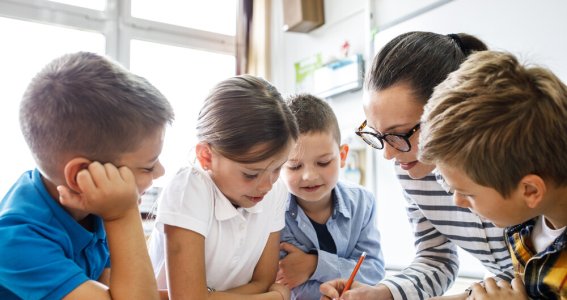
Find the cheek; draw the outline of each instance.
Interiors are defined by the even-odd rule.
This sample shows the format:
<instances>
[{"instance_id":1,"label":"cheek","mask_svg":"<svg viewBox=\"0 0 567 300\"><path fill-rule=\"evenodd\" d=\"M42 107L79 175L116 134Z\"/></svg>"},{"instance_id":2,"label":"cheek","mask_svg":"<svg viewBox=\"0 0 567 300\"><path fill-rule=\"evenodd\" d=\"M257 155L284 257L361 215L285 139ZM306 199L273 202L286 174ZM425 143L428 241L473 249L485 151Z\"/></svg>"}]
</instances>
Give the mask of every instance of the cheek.
<instances>
[{"instance_id":1,"label":"cheek","mask_svg":"<svg viewBox=\"0 0 567 300\"><path fill-rule=\"evenodd\" d=\"M151 185L153 181L152 176L149 174L146 173L136 176L136 183L139 193L142 193L146 191Z\"/></svg>"}]
</instances>

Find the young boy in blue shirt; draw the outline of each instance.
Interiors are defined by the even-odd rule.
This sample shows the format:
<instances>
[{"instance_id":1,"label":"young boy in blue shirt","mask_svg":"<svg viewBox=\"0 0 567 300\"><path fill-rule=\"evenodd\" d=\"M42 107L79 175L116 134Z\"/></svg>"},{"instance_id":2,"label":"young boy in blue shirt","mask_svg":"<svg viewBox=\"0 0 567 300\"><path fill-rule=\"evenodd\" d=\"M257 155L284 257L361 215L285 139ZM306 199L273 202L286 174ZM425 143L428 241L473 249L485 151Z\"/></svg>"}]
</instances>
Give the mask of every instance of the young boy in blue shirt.
<instances>
[{"instance_id":1,"label":"young boy in blue shirt","mask_svg":"<svg viewBox=\"0 0 567 300\"><path fill-rule=\"evenodd\" d=\"M376 202L372 194L360 186L350 183L339 181L339 169L344 167L349 148L346 144L340 145L341 137L337 120L332 109L326 102L312 95L304 94L291 97L288 103L298 122L300 133L299 139L282 170L282 176L290 192L285 218L286 225L281 234L281 257L277 280L292 289L292 299L320 299L319 285L328 280L341 277L348 278L362 253L367 251L367 255L357 274L356 279L367 284L375 284L383 278L385 273L379 234L376 224Z\"/></svg>"},{"instance_id":2,"label":"young boy in blue shirt","mask_svg":"<svg viewBox=\"0 0 567 300\"><path fill-rule=\"evenodd\" d=\"M173 119L173 109L163 95L145 79L133 74L108 59L92 53L80 52L62 56L51 62L33 78L23 97L20 108L21 130L37 164L37 169L25 172L3 198L0 207L0 299L158 299L158 292L146 246L138 205L140 195L151 186L153 179L163 176L164 170L158 159L162 147L165 128Z\"/></svg>"},{"instance_id":3,"label":"young boy in blue shirt","mask_svg":"<svg viewBox=\"0 0 567 300\"><path fill-rule=\"evenodd\" d=\"M482 285L473 283L469 298L476 299L567 299L567 138L567 87L549 70L535 66L523 66L512 54L493 51L484 51L473 54L441 84L437 86L425 109L422 119L422 133L420 137L420 161L435 164L453 191L453 199L456 205L467 208L489 220L499 227L506 227L505 237L512 259L516 278L510 283L489 278Z\"/></svg>"}]
</instances>

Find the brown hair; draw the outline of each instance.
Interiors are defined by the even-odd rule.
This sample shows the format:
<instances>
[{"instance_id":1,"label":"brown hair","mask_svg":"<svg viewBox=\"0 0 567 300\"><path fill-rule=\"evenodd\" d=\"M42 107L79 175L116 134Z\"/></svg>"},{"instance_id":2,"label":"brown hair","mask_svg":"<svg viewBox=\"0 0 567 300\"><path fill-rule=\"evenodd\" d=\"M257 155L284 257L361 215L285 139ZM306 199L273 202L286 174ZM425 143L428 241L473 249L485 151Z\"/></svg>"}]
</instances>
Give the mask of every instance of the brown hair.
<instances>
[{"instance_id":1,"label":"brown hair","mask_svg":"<svg viewBox=\"0 0 567 300\"><path fill-rule=\"evenodd\" d=\"M62 171L64 160L71 155L79 155L94 161L113 162L122 154L136 149L145 137L151 132L173 121L174 115L172 108L164 96L145 79L130 72L107 58L89 52L79 52L59 57L51 62L33 78L26 90L20 108L20 123L22 132L38 166L47 177L59 176Z\"/></svg>"},{"instance_id":2,"label":"brown hair","mask_svg":"<svg viewBox=\"0 0 567 300\"><path fill-rule=\"evenodd\" d=\"M402 34L393 39L384 46L375 57L366 79L365 88L372 91L377 91L385 89L402 82L410 84L414 91L416 97L425 104L431 95L435 86L444 80L450 72L455 71L470 53L487 49L486 45L475 37L464 33L445 35L429 32L414 31Z\"/></svg>"},{"instance_id":3,"label":"brown hair","mask_svg":"<svg viewBox=\"0 0 567 300\"><path fill-rule=\"evenodd\" d=\"M287 99L287 103L295 117L301 134L313 132L327 132L331 133L338 144L340 145L341 141L341 135L337 119L330 105L323 100L315 96L308 94L299 94L290 97Z\"/></svg>"},{"instance_id":4,"label":"brown hair","mask_svg":"<svg viewBox=\"0 0 567 300\"><path fill-rule=\"evenodd\" d=\"M420 137L420 160L429 163L443 163L462 169L472 180L481 185L493 188L506 197L516 186L522 177L529 174L535 174L558 185L567 185L567 140L565 136L567 129L567 87L550 71L541 67L521 65L512 54L492 51L474 53L461 67L436 88L432 98L426 106L422 119L424 123Z\"/></svg>"},{"instance_id":5,"label":"brown hair","mask_svg":"<svg viewBox=\"0 0 567 300\"><path fill-rule=\"evenodd\" d=\"M261 161L279 153L291 139L296 140L298 136L298 131L295 119L282 97L275 87L265 80L251 75L240 75L225 80L216 85L205 100L204 104L200 111L197 124L197 136L199 140L207 142L223 156L231 160L242 163L251 163ZM253 146L263 143L267 144L267 147L262 149L261 153L248 153Z\"/></svg>"}]
</instances>

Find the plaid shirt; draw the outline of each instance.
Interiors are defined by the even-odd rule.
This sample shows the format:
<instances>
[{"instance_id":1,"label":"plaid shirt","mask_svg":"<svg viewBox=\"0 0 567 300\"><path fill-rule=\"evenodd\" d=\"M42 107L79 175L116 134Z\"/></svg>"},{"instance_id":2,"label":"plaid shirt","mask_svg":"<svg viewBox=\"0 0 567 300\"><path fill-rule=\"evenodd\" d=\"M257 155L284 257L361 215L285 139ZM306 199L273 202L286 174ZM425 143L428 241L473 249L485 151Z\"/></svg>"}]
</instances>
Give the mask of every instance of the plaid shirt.
<instances>
[{"instance_id":1,"label":"plaid shirt","mask_svg":"<svg viewBox=\"0 0 567 300\"><path fill-rule=\"evenodd\" d=\"M534 254L531 235L537 220L533 219L521 224L507 228L506 232L506 236L514 267L515 275L523 279L529 297L535 299L556 299L567 300L567 230L564 231L553 243L540 253Z\"/></svg>"}]
</instances>

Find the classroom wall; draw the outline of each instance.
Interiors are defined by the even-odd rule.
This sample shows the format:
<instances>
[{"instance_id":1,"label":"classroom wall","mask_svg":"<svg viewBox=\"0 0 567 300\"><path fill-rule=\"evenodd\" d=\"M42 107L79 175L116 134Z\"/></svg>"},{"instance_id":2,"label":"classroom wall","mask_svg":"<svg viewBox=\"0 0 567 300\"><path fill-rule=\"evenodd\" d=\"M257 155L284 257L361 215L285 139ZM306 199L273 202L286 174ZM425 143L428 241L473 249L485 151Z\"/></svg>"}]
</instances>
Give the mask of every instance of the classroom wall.
<instances>
[{"instance_id":1,"label":"classroom wall","mask_svg":"<svg viewBox=\"0 0 567 300\"><path fill-rule=\"evenodd\" d=\"M467 32L482 38L492 49L511 51L524 60L550 67L562 80L567 82L567 1L563 0L433 0L350 0L325 0L325 25L307 34L282 32L283 15L280 1L272 1L272 81L285 95L295 92L294 63L320 52L329 57L339 52L340 46L347 39L351 45L351 53L362 53L367 65L376 51L396 35L410 30L432 31L442 33ZM404 207L405 201L393 172L392 163L381 158L381 152L368 149L367 158L369 168L367 186L376 193L378 204L378 224L382 234L383 248L388 268L397 269L410 263L414 254L412 233L406 218ZM337 114L343 135L354 138L352 133L364 118L361 105L362 91L356 91L327 99ZM480 277L484 275L484 268L474 259L464 254L460 275Z\"/></svg>"}]
</instances>

